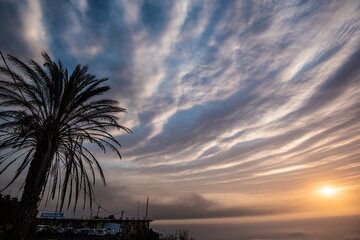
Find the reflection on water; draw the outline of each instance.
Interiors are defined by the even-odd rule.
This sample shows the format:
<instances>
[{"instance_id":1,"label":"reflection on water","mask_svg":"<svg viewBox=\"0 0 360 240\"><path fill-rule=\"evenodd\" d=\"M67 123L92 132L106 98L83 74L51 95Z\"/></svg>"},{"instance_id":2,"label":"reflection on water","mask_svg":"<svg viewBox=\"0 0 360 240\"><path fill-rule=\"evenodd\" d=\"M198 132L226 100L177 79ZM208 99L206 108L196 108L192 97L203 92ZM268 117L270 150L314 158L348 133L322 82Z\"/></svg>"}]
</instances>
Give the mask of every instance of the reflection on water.
<instances>
[{"instance_id":1,"label":"reflection on water","mask_svg":"<svg viewBox=\"0 0 360 240\"><path fill-rule=\"evenodd\" d=\"M295 220L287 221L262 222L252 223L222 224L220 222L217 224L184 224L180 225L176 224L172 225L156 225L156 221L153 225L155 229L158 228L165 231L173 232L177 229L181 228L189 230L190 235L197 240L282 240L360 240L360 216L349 216L345 217L338 217Z\"/></svg>"}]
</instances>

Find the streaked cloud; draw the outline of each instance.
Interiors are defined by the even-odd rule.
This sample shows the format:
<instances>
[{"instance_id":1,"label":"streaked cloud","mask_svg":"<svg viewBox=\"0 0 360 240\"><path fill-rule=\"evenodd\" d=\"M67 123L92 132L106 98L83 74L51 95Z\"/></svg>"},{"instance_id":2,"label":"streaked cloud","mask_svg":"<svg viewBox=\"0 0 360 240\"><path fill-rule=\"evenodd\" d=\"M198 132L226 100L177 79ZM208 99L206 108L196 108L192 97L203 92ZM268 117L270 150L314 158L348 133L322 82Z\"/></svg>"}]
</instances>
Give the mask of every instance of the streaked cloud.
<instances>
[{"instance_id":1,"label":"streaked cloud","mask_svg":"<svg viewBox=\"0 0 360 240\"><path fill-rule=\"evenodd\" d=\"M295 201L299 198L305 199L303 192L319 182L337 182L349 188L352 194L359 190L360 125L358 120L360 116L360 4L355 1L288 1L284 2L246 1L31 1L25 4L9 1L2 2L0 10L2 14L0 43L3 50L23 58L39 55L42 49L63 60L66 64L87 63L92 71L101 76L110 76L111 93L129 112L123 119L124 124L132 128L134 135L117 135L123 146L124 161L119 161L113 156L101 156L110 186L127 185L129 198L151 195L154 199L170 195L174 197L166 203L154 204L154 215L161 218L185 218L171 208L184 212L197 207L184 205L181 201L192 195L187 201L202 206L186 217L190 218L225 217L231 211L235 215L259 213L269 214L260 207L244 205L244 195L261 206L270 201ZM228 206L225 200L213 200L229 193L235 194L233 206ZM347 211L360 212L359 208L353 204ZM207 206L207 200L216 202ZM106 191L99 198L106 198ZM291 238L302 239L299 235ZM162 209L170 213L166 215Z\"/></svg>"}]
</instances>

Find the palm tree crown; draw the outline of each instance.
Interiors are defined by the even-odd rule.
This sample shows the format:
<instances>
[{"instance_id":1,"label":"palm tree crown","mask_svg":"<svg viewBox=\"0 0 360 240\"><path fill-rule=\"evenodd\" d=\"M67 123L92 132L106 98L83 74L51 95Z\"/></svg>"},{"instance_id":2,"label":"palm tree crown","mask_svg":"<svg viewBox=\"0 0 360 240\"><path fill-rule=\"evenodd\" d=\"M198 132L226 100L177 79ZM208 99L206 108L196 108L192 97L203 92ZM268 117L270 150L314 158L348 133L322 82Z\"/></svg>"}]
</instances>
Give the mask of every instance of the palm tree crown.
<instances>
[{"instance_id":1,"label":"palm tree crown","mask_svg":"<svg viewBox=\"0 0 360 240\"><path fill-rule=\"evenodd\" d=\"M29 167L22 198L31 196L36 198L35 202L39 203L40 195L45 193L46 182L48 185L51 198L53 200L59 189L62 210L65 199L68 199L68 208L74 197L74 211L78 200L79 193L83 192L85 206L86 198L90 195L90 206L93 193L92 186L95 181L95 170L97 170L105 185L105 179L102 169L87 143L94 143L105 153L107 149L113 150L121 158L118 148L120 144L108 131L112 129L124 130L130 133L130 130L118 123L117 113L126 111L118 106L119 102L101 97L110 87L101 85L108 79L104 78L99 79L95 75L88 73L88 66L77 65L70 75L60 61L54 62L47 53L43 53L43 66L32 60L25 63L13 56L8 55L8 58L17 71L11 70L7 67L0 67L0 71L3 77L0 81L0 162L2 166L0 174L17 162L17 168L13 178L5 188L9 186Z\"/></svg>"}]
</instances>

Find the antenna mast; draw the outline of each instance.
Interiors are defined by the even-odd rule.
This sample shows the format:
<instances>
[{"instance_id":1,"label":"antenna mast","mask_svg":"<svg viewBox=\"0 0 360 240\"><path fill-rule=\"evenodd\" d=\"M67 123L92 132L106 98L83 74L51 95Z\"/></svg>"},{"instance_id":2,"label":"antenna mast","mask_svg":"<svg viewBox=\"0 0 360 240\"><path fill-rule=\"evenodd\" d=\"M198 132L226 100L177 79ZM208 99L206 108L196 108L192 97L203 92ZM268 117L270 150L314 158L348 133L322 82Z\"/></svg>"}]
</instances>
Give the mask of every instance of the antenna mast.
<instances>
[{"instance_id":1,"label":"antenna mast","mask_svg":"<svg viewBox=\"0 0 360 240\"><path fill-rule=\"evenodd\" d=\"M139 212L140 200L138 203L137 210L137 214L136 219L139 219Z\"/></svg>"},{"instance_id":2,"label":"antenna mast","mask_svg":"<svg viewBox=\"0 0 360 240\"><path fill-rule=\"evenodd\" d=\"M149 198L147 198L146 208L145 219L148 219L148 214L149 202Z\"/></svg>"}]
</instances>

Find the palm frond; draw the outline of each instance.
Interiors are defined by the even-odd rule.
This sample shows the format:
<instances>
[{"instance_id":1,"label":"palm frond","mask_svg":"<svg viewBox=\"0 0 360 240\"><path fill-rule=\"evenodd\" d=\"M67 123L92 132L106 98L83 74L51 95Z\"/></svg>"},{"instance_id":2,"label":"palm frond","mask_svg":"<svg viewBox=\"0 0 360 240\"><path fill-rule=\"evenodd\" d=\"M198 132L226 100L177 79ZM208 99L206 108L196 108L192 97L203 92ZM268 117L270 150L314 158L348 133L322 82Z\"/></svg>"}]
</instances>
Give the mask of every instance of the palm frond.
<instances>
[{"instance_id":1,"label":"palm frond","mask_svg":"<svg viewBox=\"0 0 360 240\"><path fill-rule=\"evenodd\" d=\"M46 175L46 181L40 184L42 194L44 194L46 184L48 194L46 202L54 199L57 194L60 200L60 209L62 209L67 198L67 208L69 208L74 198L74 212L81 192L83 192L84 205L87 201L91 207L93 195L93 188L97 174L106 186L105 175L98 160L86 145L93 144L106 153L108 149L114 152L121 158L119 150L120 144L117 138L108 132L114 129L122 130L130 133L131 130L119 124L119 113L126 112L125 108L120 107L117 101L101 97L111 89L103 84L109 79L105 78L98 78L94 75L89 73L87 66L77 65L70 75L67 70L60 61L53 61L46 52L42 53L44 62L42 65L32 60L26 63L13 56L7 56L15 70L11 70L8 66L0 68L0 122L0 160L0 175L14 164L20 161L13 177L6 188L12 184L27 168L34 160L39 161L39 150L48 153L47 164L41 166L49 166Z\"/></svg>"}]
</instances>

